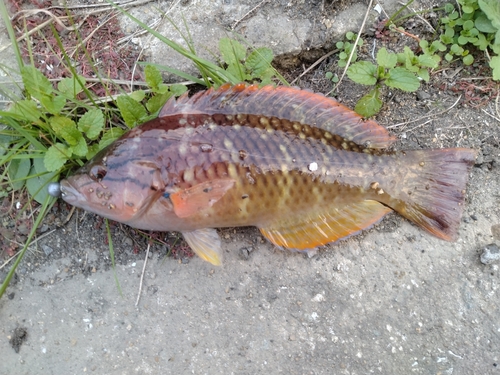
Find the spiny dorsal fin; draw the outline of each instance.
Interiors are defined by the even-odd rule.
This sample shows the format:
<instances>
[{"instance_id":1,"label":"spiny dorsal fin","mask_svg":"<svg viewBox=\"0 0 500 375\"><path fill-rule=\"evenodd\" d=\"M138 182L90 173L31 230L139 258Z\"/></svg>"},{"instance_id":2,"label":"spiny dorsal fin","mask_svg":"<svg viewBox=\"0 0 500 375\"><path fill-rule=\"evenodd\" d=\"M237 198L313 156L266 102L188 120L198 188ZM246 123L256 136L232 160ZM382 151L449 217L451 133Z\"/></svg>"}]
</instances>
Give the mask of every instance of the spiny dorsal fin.
<instances>
[{"instance_id":1,"label":"spiny dorsal fin","mask_svg":"<svg viewBox=\"0 0 500 375\"><path fill-rule=\"evenodd\" d=\"M320 94L292 87L278 86L265 86L260 88L256 85L237 84L233 86L226 84L216 90L212 89L195 94L190 98L185 94L177 99L173 98L168 101L160 112L159 117L164 117L183 114L205 114L209 115L218 114L228 115L247 114L284 119L294 122L295 121L325 130L357 144L372 148L385 148L395 141L394 137L390 136L387 130L372 120L365 121L361 116L333 99Z\"/></svg>"}]
</instances>

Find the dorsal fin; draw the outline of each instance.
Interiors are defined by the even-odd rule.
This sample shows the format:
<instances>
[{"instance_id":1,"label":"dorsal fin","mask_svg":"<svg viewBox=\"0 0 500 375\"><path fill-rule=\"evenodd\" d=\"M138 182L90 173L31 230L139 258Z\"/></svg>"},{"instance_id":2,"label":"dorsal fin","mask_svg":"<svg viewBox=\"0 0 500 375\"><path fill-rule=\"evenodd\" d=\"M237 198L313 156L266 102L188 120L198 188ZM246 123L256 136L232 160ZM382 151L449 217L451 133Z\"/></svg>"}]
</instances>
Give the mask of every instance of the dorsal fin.
<instances>
[{"instance_id":1,"label":"dorsal fin","mask_svg":"<svg viewBox=\"0 0 500 375\"><path fill-rule=\"evenodd\" d=\"M256 85L249 85L241 84L235 85L225 84L216 90L212 89L195 94L190 98L185 94L177 99L173 98L168 101L160 112L159 117L164 117L183 114L204 114L211 115L218 114L229 115L246 114L264 116L269 118L274 117L291 121L295 121L325 130L357 144L372 148L385 148L395 141L394 137L390 136L387 130L372 120L365 120L359 115L350 109L334 100L321 94L295 88L282 86L265 86L260 88Z\"/></svg>"}]
</instances>

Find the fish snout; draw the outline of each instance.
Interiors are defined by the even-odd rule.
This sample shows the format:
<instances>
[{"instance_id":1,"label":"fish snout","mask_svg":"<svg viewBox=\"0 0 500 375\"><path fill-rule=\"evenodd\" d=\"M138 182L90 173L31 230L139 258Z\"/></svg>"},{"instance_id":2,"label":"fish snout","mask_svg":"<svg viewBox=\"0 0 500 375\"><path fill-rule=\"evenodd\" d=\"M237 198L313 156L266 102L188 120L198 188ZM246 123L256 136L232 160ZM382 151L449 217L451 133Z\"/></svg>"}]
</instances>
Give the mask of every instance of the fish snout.
<instances>
[{"instance_id":1,"label":"fish snout","mask_svg":"<svg viewBox=\"0 0 500 375\"><path fill-rule=\"evenodd\" d=\"M53 190L55 194L57 192L56 188L58 188L59 194L57 197L61 196L60 197L67 202L73 204L78 201L85 200L81 193L73 186L66 180L63 180L59 183L54 183ZM50 195L50 189L49 192ZM55 196L57 195L52 195Z\"/></svg>"}]
</instances>

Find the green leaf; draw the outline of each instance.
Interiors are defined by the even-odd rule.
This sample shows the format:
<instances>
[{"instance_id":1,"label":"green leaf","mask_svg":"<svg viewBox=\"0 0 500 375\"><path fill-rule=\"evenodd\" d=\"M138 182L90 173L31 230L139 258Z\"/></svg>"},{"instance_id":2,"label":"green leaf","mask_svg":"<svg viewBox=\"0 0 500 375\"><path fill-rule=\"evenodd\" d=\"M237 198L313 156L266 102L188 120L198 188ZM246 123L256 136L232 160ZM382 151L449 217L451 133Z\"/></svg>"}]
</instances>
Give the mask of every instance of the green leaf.
<instances>
[{"instance_id":1,"label":"green leaf","mask_svg":"<svg viewBox=\"0 0 500 375\"><path fill-rule=\"evenodd\" d=\"M428 70L424 68L423 68L418 71L418 76L424 80L426 82L428 82L430 79L430 75Z\"/></svg>"},{"instance_id":2,"label":"green leaf","mask_svg":"<svg viewBox=\"0 0 500 375\"><path fill-rule=\"evenodd\" d=\"M454 9L454 5L450 3L446 3L445 6L445 10L448 14L449 13L453 12L455 8Z\"/></svg>"},{"instance_id":3,"label":"green leaf","mask_svg":"<svg viewBox=\"0 0 500 375\"><path fill-rule=\"evenodd\" d=\"M125 133L123 129L114 127L110 129L103 134L99 143L99 150L101 150L112 143Z\"/></svg>"},{"instance_id":4,"label":"green leaf","mask_svg":"<svg viewBox=\"0 0 500 375\"><path fill-rule=\"evenodd\" d=\"M81 133L77 133L81 136L77 139L77 143L71 147L72 153L78 156L83 157L87 155L88 150L87 143L85 139L82 135Z\"/></svg>"},{"instance_id":5,"label":"green leaf","mask_svg":"<svg viewBox=\"0 0 500 375\"><path fill-rule=\"evenodd\" d=\"M245 65L249 70L253 72L254 76L257 78L268 69L274 57L273 53L271 49L266 47L262 47L254 50L249 55L246 60Z\"/></svg>"},{"instance_id":6,"label":"green leaf","mask_svg":"<svg viewBox=\"0 0 500 375\"><path fill-rule=\"evenodd\" d=\"M168 93L153 95L146 103L146 107L147 109L151 114L155 113L161 109L168 99L172 96L172 92L166 92Z\"/></svg>"},{"instance_id":7,"label":"green leaf","mask_svg":"<svg viewBox=\"0 0 500 375\"><path fill-rule=\"evenodd\" d=\"M467 37L460 35L457 40L457 41L460 45L464 45L468 43L468 41L469 41Z\"/></svg>"},{"instance_id":8,"label":"green leaf","mask_svg":"<svg viewBox=\"0 0 500 375\"><path fill-rule=\"evenodd\" d=\"M371 90L359 100L355 107L355 111L359 114L364 117L370 117L374 115L379 112L381 108L383 103L380 97L380 93L378 87L376 87Z\"/></svg>"},{"instance_id":9,"label":"green leaf","mask_svg":"<svg viewBox=\"0 0 500 375\"><path fill-rule=\"evenodd\" d=\"M122 95L117 98L116 102L125 123L129 128L132 128L139 124L141 124L148 115L143 105L126 95Z\"/></svg>"},{"instance_id":10,"label":"green leaf","mask_svg":"<svg viewBox=\"0 0 500 375\"><path fill-rule=\"evenodd\" d=\"M238 64L232 64L228 65L227 69L226 69L230 74L236 78L237 78L238 82L245 81L246 81L252 78L250 76L246 74L246 70L244 66L240 63L236 63Z\"/></svg>"},{"instance_id":11,"label":"green leaf","mask_svg":"<svg viewBox=\"0 0 500 375\"><path fill-rule=\"evenodd\" d=\"M486 50L486 48L491 44L481 32L478 36L477 40L473 43L476 46L482 51Z\"/></svg>"},{"instance_id":12,"label":"green leaf","mask_svg":"<svg viewBox=\"0 0 500 375\"><path fill-rule=\"evenodd\" d=\"M346 39L350 40L354 40L356 38L356 34L354 34L354 33L350 31L345 34Z\"/></svg>"},{"instance_id":13,"label":"green leaf","mask_svg":"<svg viewBox=\"0 0 500 375\"><path fill-rule=\"evenodd\" d=\"M478 15L475 21L475 27L480 31L484 33L494 33L498 30L494 27L493 27L492 23L488 18L483 12L478 12Z\"/></svg>"},{"instance_id":14,"label":"green leaf","mask_svg":"<svg viewBox=\"0 0 500 375\"><path fill-rule=\"evenodd\" d=\"M480 8L488 18L491 22L492 26L498 31L500 31L500 2L497 0L478 0L478 4ZM500 40L496 39L496 44L500 43Z\"/></svg>"},{"instance_id":15,"label":"green leaf","mask_svg":"<svg viewBox=\"0 0 500 375\"><path fill-rule=\"evenodd\" d=\"M468 66L473 64L474 60L474 57L471 55L467 55L463 57L463 61L464 65Z\"/></svg>"},{"instance_id":16,"label":"green leaf","mask_svg":"<svg viewBox=\"0 0 500 375\"><path fill-rule=\"evenodd\" d=\"M420 83L419 79L415 75L415 74L402 67L398 67L389 70L388 75L385 81L385 84L390 87L397 88L404 91L411 92L416 91L420 87Z\"/></svg>"},{"instance_id":17,"label":"green leaf","mask_svg":"<svg viewBox=\"0 0 500 375\"><path fill-rule=\"evenodd\" d=\"M378 64L383 67L386 68L392 68L396 66L397 60L397 55L393 53L389 53L385 47L382 47L377 53L376 59Z\"/></svg>"},{"instance_id":18,"label":"green leaf","mask_svg":"<svg viewBox=\"0 0 500 375\"><path fill-rule=\"evenodd\" d=\"M22 188L25 183L25 179L28 175L31 167L31 162L29 158L24 158L20 159L14 159L10 162L8 170L10 180L14 181L10 183L13 190L18 190Z\"/></svg>"},{"instance_id":19,"label":"green leaf","mask_svg":"<svg viewBox=\"0 0 500 375\"><path fill-rule=\"evenodd\" d=\"M436 49L442 52L444 52L446 50L446 46L438 40L436 40L432 42L431 46Z\"/></svg>"},{"instance_id":20,"label":"green leaf","mask_svg":"<svg viewBox=\"0 0 500 375\"><path fill-rule=\"evenodd\" d=\"M91 140L93 140L97 138L101 132L104 126L105 121L104 120L104 115L100 109L91 109L82 116L78 122L78 129L82 132Z\"/></svg>"},{"instance_id":21,"label":"green leaf","mask_svg":"<svg viewBox=\"0 0 500 375\"><path fill-rule=\"evenodd\" d=\"M58 173L54 171L55 172L48 173L44 164L44 159L40 158L34 158L33 161L33 167L31 168L30 175L35 177L28 178L26 182L26 186L28 191L37 202L42 204L49 196L47 188L47 184L52 181L55 181ZM40 174L39 176L34 176Z\"/></svg>"},{"instance_id":22,"label":"green leaf","mask_svg":"<svg viewBox=\"0 0 500 375\"><path fill-rule=\"evenodd\" d=\"M71 154L69 147L61 143L57 143L50 147L47 151L44 158L44 165L47 171L52 172L60 170L64 165L68 161Z\"/></svg>"},{"instance_id":23,"label":"green leaf","mask_svg":"<svg viewBox=\"0 0 500 375\"><path fill-rule=\"evenodd\" d=\"M173 95L177 97L183 94L187 91L187 87L185 85L181 84L174 84L170 85L170 91Z\"/></svg>"},{"instance_id":24,"label":"green leaf","mask_svg":"<svg viewBox=\"0 0 500 375\"><path fill-rule=\"evenodd\" d=\"M146 82L151 89L155 92L158 91L160 84L164 83L163 82L163 79L160 72L155 66L151 65L146 65L144 72L145 72L145 78Z\"/></svg>"},{"instance_id":25,"label":"green leaf","mask_svg":"<svg viewBox=\"0 0 500 375\"><path fill-rule=\"evenodd\" d=\"M462 11L465 13L472 13L474 12L474 8L471 6L467 5L463 5L462 7Z\"/></svg>"},{"instance_id":26,"label":"green leaf","mask_svg":"<svg viewBox=\"0 0 500 375\"><path fill-rule=\"evenodd\" d=\"M137 91L132 91L132 92L128 94L128 96L138 102L140 102L144 99L146 94L144 90L135 90Z\"/></svg>"},{"instance_id":27,"label":"green leaf","mask_svg":"<svg viewBox=\"0 0 500 375\"><path fill-rule=\"evenodd\" d=\"M464 51L463 47L460 46L456 44L453 44L450 48L450 53L455 54L453 55L461 56Z\"/></svg>"},{"instance_id":28,"label":"green leaf","mask_svg":"<svg viewBox=\"0 0 500 375\"><path fill-rule=\"evenodd\" d=\"M60 114L62 110L66 103L66 99L65 97L61 95L57 96L51 96L45 96L41 98L40 97L40 102L45 109L50 113L55 115Z\"/></svg>"},{"instance_id":29,"label":"green leaf","mask_svg":"<svg viewBox=\"0 0 500 375\"><path fill-rule=\"evenodd\" d=\"M87 152L86 159L89 160L97 154L97 153L100 149L98 144L93 144L89 146L88 145L88 150Z\"/></svg>"},{"instance_id":30,"label":"green leaf","mask_svg":"<svg viewBox=\"0 0 500 375\"><path fill-rule=\"evenodd\" d=\"M234 65L241 64L241 62L245 60L246 54L246 48L237 41L232 39L226 38L222 38L219 42L219 47L223 60L229 65Z\"/></svg>"},{"instance_id":31,"label":"green leaf","mask_svg":"<svg viewBox=\"0 0 500 375\"><path fill-rule=\"evenodd\" d=\"M13 106L11 107L10 112L19 115L21 119L29 122L38 122L38 121L42 114L40 110L37 106L35 102L31 100L20 100L15 102Z\"/></svg>"},{"instance_id":32,"label":"green leaf","mask_svg":"<svg viewBox=\"0 0 500 375\"><path fill-rule=\"evenodd\" d=\"M474 26L474 21L470 20L468 20L464 22L463 26L462 26L464 30L471 30Z\"/></svg>"},{"instance_id":33,"label":"green leaf","mask_svg":"<svg viewBox=\"0 0 500 375\"><path fill-rule=\"evenodd\" d=\"M500 79L500 56L493 56L490 61L489 64L492 69L493 73L493 78L494 80L499 81Z\"/></svg>"},{"instance_id":34,"label":"green leaf","mask_svg":"<svg viewBox=\"0 0 500 375\"><path fill-rule=\"evenodd\" d=\"M74 121L66 117L58 116L54 116L50 118L49 123L51 127L54 131L56 135L64 139L69 145L73 146L78 144L80 139L82 136L78 130Z\"/></svg>"},{"instance_id":35,"label":"green leaf","mask_svg":"<svg viewBox=\"0 0 500 375\"><path fill-rule=\"evenodd\" d=\"M348 68L347 73L348 77L353 81L360 84L369 85L374 85L377 81L378 76L377 75L377 67L373 63L366 61L361 61L353 64Z\"/></svg>"},{"instance_id":36,"label":"green leaf","mask_svg":"<svg viewBox=\"0 0 500 375\"><path fill-rule=\"evenodd\" d=\"M77 77L67 77L62 79L58 84L58 90L63 97L70 98L75 98L79 93L83 91L83 86L86 82L85 78L81 76Z\"/></svg>"},{"instance_id":37,"label":"green leaf","mask_svg":"<svg viewBox=\"0 0 500 375\"><path fill-rule=\"evenodd\" d=\"M41 101L42 98L49 96L53 93L53 89L52 85L49 81L40 71L35 68L31 66L26 65L20 69L21 74L23 83L26 90L30 95L37 99Z\"/></svg>"},{"instance_id":38,"label":"green leaf","mask_svg":"<svg viewBox=\"0 0 500 375\"><path fill-rule=\"evenodd\" d=\"M421 67L426 67L431 68L433 69L438 67L438 63L433 56L423 54L425 55L419 55L417 59L418 59L418 65Z\"/></svg>"}]
</instances>

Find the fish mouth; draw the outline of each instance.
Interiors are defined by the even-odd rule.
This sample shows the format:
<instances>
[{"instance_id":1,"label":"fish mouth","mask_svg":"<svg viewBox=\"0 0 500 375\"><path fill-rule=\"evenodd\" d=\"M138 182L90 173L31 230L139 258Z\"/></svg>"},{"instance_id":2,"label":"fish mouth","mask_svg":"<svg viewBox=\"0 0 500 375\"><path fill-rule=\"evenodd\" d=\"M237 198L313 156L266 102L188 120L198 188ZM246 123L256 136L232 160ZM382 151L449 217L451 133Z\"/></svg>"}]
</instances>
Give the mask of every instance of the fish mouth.
<instances>
[{"instance_id":1,"label":"fish mouth","mask_svg":"<svg viewBox=\"0 0 500 375\"><path fill-rule=\"evenodd\" d=\"M79 202L85 201L85 197L74 187L66 180L62 180L60 183L60 188L61 198L67 202L74 205L74 203Z\"/></svg>"}]
</instances>

